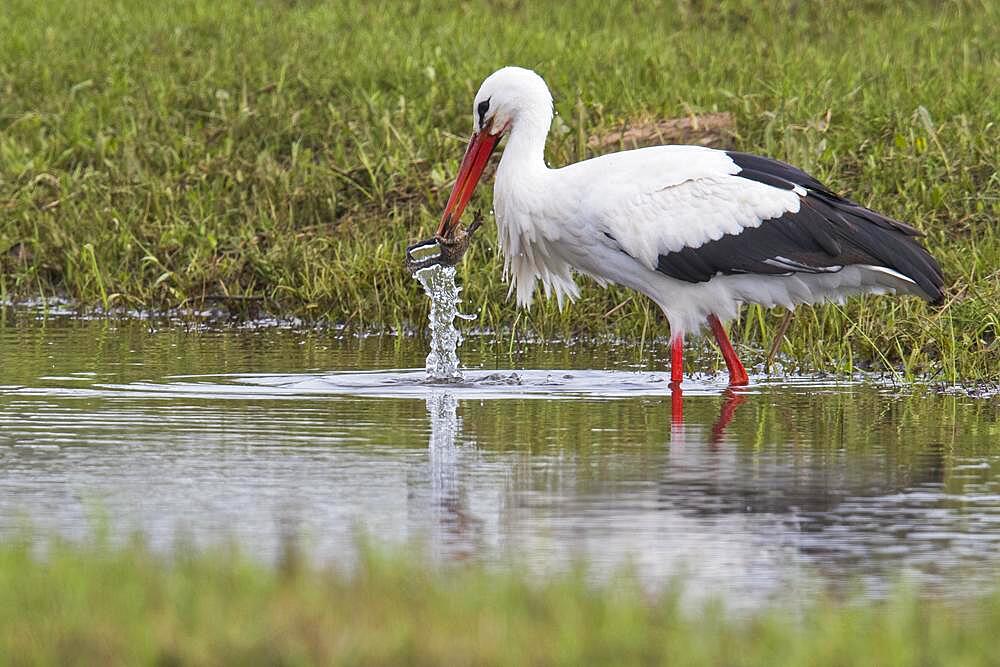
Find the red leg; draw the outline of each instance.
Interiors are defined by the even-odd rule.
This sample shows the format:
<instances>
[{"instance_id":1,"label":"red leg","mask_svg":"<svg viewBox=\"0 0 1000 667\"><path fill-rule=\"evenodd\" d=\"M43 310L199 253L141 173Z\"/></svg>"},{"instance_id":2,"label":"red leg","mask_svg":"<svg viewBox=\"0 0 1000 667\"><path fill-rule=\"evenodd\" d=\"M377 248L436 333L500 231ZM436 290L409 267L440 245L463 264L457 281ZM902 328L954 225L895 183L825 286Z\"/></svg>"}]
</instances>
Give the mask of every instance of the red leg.
<instances>
[{"instance_id":1,"label":"red leg","mask_svg":"<svg viewBox=\"0 0 1000 667\"><path fill-rule=\"evenodd\" d=\"M730 385L735 386L746 385L749 381L747 373L732 346L722 324L716 315L713 314L708 317L708 321L717 342L720 348L726 363L730 376Z\"/></svg>"},{"instance_id":2,"label":"red leg","mask_svg":"<svg viewBox=\"0 0 1000 667\"><path fill-rule=\"evenodd\" d=\"M681 383L683 379L683 334L677 334L672 341L671 372L671 383Z\"/></svg>"}]
</instances>

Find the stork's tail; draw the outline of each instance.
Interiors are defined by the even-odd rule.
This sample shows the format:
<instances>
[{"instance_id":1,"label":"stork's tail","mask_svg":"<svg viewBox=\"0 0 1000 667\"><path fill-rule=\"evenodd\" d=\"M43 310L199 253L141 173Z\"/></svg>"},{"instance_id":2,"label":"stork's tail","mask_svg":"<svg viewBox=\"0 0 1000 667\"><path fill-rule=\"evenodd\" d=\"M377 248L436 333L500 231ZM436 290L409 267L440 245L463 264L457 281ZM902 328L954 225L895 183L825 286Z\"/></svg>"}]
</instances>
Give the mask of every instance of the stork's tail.
<instances>
[{"instance_id":1,"label":"stork's tail","mask_svg":"<svg viewBox=\"0 0 1000 667\"><path fill-rule=\"evenodd\" d=\"M943 286L944 280L939 263L924 247L917 239L922 233L912 227L864 209L870 218L876 216L881 219L876 225L867 226L868 238L864 240L865 250L879 260L879 264L887 269L897 272L914 283L917 289L909 292L920 295L933 305L940 305L944 300Z\"/></svg>"},{"instance_id":2,"label":"stork's tail","mask_svg":"<svg viewBox=\"0 0 1000 667\"><path fill-rule=\"evenodd\" d=\"M916 238L924 236L920 230L847 200L819 194L815 197L834 210L848 224L843 228L851 232L844 240L854 245L876 261L871 264L898 273L914 283L919 290L908 290L935 305L941 304L944 299L943 289L944 281L939 263Z\"/></svg>"}]
</instances>

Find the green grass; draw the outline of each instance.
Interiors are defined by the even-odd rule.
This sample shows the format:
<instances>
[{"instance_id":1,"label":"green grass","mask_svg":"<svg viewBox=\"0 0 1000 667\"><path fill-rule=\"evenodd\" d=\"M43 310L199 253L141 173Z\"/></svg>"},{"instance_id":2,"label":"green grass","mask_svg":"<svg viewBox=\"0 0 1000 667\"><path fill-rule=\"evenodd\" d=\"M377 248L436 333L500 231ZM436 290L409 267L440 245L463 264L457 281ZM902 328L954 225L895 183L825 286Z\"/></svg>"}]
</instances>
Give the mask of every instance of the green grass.
<instances>
[{"instance_id":1,"label":"green grass","mask_svg":"<svg viewBox=\"0 0 1000 667\"><path fill-rule=\"evenodd\" d=\"M823 597L800 603L795 610L768 609L737 616L714 604L681 606L677 589L652 597L626 575L600 586L588 582L582 570L541 580L467 564L428 569L411 556L387 556L367 549L354 575L305 565L292 551L277 569L254 564L231 551L159 559L138 543L120 550L91 545L54 545L45 557L32 556L29 546L0 545L0 664L38 665L397 664L579 664L778 665L964 665L996 665L996 637L1000 629L1000 595L985 596L958 604L924 599L910 589L881 602Z\"/></svg>"},{"instance_id":2,"label":"green grass","mask_svg":"<svg viewBox=\"0 0 1000 667\"><path fill-rule=\"evenodd\" d=\"M865 298L846 305L802 309L783 350L809 366L844 371L861 364L947 379L1000 379L997 332L1000 327L1000 243L996 223L1000 206L1000 54L1000 4L986 1L826 3L731 1L525 3L514 1L339 3L286 0L175 0L161 3L36 0L6 0L0 23L0 300L62 294L86 306L174 308L209 303L348 323L359 328L421 326L428 306L400 261L406 242L427 236L441 210L471 126L470 101L481 79L502 64L535 67L552 85L560 114L547 154L552 165L588 157L582 137L618 127L631 118L729 110L738 118L737 148L790 160L867 205L922 228L947 277L947 304L935 310L914 299ZM507 298L492 228L479 239L460 269L468 304L484 327L513 336L613 335L640 338L665 333L666 324L647 299L588 285L581 301L561 312L550 302L518 315ZM734 330L751 347L766 347L782 314L750 307ZM488 208L488 187L476 199Z\"/></svg>"}]
</instances>

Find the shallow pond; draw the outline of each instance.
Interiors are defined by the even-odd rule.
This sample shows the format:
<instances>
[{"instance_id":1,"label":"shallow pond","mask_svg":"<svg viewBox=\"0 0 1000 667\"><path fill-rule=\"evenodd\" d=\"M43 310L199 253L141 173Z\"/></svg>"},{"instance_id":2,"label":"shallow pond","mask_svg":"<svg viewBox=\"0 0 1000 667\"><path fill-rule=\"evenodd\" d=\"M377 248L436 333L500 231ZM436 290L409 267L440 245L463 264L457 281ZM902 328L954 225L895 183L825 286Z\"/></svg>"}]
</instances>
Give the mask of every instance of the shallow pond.
<instances>
[{"instance_id":1,"label":"shallow pond","mask_svg":"<svg viewBox=\"0 0 1000 667\"><path fill-rule=\"evenodd\" d=\"M540 575L583 560L599 578L628 565L654 590L681 575L690 590L720 596L740 607L779 595L808 597L816 588L862 587L875 596L906 575L945 595L993 585L1000 570L1000 407L996 399L977 399L832 378L761 378L737 395L723 393L725 375L704 375L686 384L683 418L673 419L665 375L667 346L525 345L512 352L509 341L471 337L460 350L469 373L463 385L426 386L421 380L425 342L391 336L359 338L324 330L198 328L138 321L88 321L0 309L0 534L88 536L103 516L116 539L141 530L157 548L168 549L180 540L208 545L234 540L251 555L274 560L288 536L299 538L316 560L351 563L360 533L397 546L419 542L436 560L475 559L498 565L514 562Z\"/></svg>"}]
</instances>

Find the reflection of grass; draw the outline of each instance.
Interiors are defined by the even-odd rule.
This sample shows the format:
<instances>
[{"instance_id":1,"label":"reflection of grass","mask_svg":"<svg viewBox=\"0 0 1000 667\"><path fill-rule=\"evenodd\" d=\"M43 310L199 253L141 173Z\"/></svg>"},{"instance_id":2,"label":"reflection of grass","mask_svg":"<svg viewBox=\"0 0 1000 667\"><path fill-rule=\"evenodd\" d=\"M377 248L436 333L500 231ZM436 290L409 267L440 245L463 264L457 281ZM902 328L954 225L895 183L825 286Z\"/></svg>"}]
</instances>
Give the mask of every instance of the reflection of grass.
<instances>
[{"instance_id":1,"label":"reflection of grass","mask_svg":"<svg viewBox=\"0 0 1000 667\"><path fill-rule=\"evenodd\" d=\"M0 663L25 664L605 664L762 665L995 665L995 640L1000 628L1000 595L965 602L960 608L903 593L886 603L813 601L793 610L779 607L740 619L723 616L711 605L698 612L682 610L673 594L650 600L627 578L612 585L590 586L579 573L531 583L519 575L490 572L476 566L448 566L444 572L429 571L409 557L390 558L367 552L357 574L350 576L313 569L291 556L276 570L254 565L232 553L180 557L166 564L138 545L123 549L57 546L44 560L30 555L27 547L0 546Z\"/></svg>"},{"instance_id":2,"label":"reflection of grass","mask_svg":"<svg viewBox=\"0 0 1000 667\"><path fill-rule=\"evenodd\" d=\"M396 4L215 0L111 3L7 0L0 22L0 296L65 293L88 304L175 306L222 299L239 308L264 308L373 326L421 322L428 307L400 261L405 242L427 235L448 191L470 125L469 104L478 80L499 65L514 62L538 68L553 85L560 114L548 154L554 165L588 156L584 136L618 127L627 119L720 110L737 116L739 148L792 160L862 201L928 231L929 246L942 259L949 284L947 306L936 311L915 300L864 299L842 307L806 308L796 320L784 350L813 366L842 370L863 361L952 378L996 377L1000 250L995 228L1000 196L996 166L1000 161L1000 99L993 93L1000 71L995 53L996 2L822 3L665 3L612 8L605 2L552 3L478 2L402 8ZM580 303L561 313L549 303L517 318L517 334L613 333L639 338L665 328L646 300L591 288ZM488 233L461 266L467 300L485 327L503 331L516 321ZM751 308L736 329L737 337L756 343L769 340L780 315Z\"/></svg>"}]
</instances>

